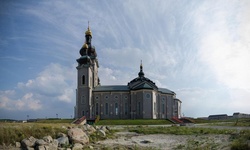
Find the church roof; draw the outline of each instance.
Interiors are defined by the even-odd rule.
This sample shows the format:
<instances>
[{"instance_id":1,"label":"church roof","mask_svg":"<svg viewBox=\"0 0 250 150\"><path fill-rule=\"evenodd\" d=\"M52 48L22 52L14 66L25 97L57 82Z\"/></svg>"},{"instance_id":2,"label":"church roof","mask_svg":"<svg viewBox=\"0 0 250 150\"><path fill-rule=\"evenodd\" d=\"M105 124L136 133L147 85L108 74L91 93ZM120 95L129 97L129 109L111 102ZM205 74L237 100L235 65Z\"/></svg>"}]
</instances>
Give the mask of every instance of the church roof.
<instances>
[{"instance_id":1,"label":"church roof","mask_svg":"<svg viewBox=\"0 0 250 150\"><path fill-rule=\"evenodd\" d=\"M142 83L144 84L141 84L137 86L133 87L133 90L142 89L152 89L153 91L153 87L147 83Z\"/></svg>"},{"instance_id":2,"label":"church roof","mask_svg":"<svg viewBox=\"0 0 250 150\"><path fill-rule=\"evenodd\" d=\"M98 92L113 91L129 91L130 90L128 86L124 85L107 85L103 86L102 85L95 87L93 90L93 91Z\"/></svg>"},{"instance_id":3,"label":"church roof","mask_svg":"<svg viewBox=\"0 0 250 150\"><path fill-rule=\"evenodd\" d=\"M158 90L158 88L153 81L151 81L148 77L147 79L144 75L142 63L141 62L140 68L140 72L138 73L138 77L132 80L128 83L129 88L133 90L146 89Z\"/></svg>"},{"instance_id":4,"label":"church roof","mask_svg":"<svg viewBox=\"0 0 250 150\"><path fill-rule=\"evenodd\" d=\"M158 88L158 91L165 94L174 94L176 93L168 89L164 88Z\"/></svg>"},{"instance_id":5,"label":"church roof","mask_svg":"<svg viewBox=\"0 0 250 150\"><path fill-rule=\"evenodd\" d=\"M139 90L143 89L154 90L164 94L168 94L175 95L175 92L172 91L168 89L164 88L158 88L153 81L152 81L148 78L145 77L143 71L143 67L141 63L140 68L140 72L138 73L138 77L132 80L127 84L129 85L104 85L106 86L100 85L98 86L93 89L94 92L105 92L120 91L124 91L129 92L131 90Z\"/></svg>"}]
</instances>

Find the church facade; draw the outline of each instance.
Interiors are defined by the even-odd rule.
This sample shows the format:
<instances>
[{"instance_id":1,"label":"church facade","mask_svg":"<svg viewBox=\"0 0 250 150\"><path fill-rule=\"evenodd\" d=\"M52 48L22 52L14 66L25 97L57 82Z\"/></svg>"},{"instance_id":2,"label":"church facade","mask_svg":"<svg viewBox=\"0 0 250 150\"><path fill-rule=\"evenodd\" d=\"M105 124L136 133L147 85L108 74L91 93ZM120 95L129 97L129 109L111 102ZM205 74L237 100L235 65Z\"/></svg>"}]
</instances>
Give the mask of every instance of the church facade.
<instances>
[{"instance_id":1,"label":"church facade","mask_svg":"<svg viewBox=\"0 0 250 150\"><path fill-rule=\"evenodd\" d=\"M78 64L77 69L77 84L76 95L75 118L79 118L83 116L89 119L92 119L98 116L102 119L163 119L177 117L175 118L180 118L181 114L181 101L176 98L175 92L165 88L159 88L155 83L144 75L142 62L139 69L138 77L132 80L126 85L101 85L98 75L98 70L99 66L98 62L97 55L95 48L91 43L92 37L92 33L89 27L85 33L85 43L80 50L80 58L77 59Z\"/></svg>"}]
</instances>

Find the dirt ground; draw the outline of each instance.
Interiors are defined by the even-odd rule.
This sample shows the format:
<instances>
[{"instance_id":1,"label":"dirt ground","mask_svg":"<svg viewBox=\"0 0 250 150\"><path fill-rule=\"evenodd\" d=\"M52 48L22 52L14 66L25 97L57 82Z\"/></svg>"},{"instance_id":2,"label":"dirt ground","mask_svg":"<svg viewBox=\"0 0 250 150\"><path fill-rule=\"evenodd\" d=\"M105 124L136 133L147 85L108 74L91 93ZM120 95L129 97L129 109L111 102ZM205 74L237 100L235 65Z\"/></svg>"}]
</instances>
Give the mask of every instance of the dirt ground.
<instances>
[{"instance_id":1,"label":"dirt ground","mask_svg":"<svg viewBox=\"0 0 250 150\"><path fill-rule=\"evenodd\" d=\"M100 141L97 143L98 145L107 146L111 148L118 147L129 147L129 149L143 148L148 149L159 149L164 150L181 149L194 148L195 146L204 147L208 147L217 149L226 150L230 149L230 146L229 135L174 135L158 134L144 135L140 135L136 133L130 132L117 132L116 134L116 138L114 139L107 139L103 141Z\"/></svg>"}]
</instances>

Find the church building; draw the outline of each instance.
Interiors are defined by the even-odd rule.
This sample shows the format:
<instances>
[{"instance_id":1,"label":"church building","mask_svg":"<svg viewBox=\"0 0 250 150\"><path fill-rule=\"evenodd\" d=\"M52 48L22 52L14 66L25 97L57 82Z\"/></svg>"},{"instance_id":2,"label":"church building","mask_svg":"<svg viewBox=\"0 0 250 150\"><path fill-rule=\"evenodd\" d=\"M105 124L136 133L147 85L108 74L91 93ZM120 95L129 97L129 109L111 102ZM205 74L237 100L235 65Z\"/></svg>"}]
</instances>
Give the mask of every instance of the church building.
<instances>
[{"instance_id":1,"label":"church building","mask_svg":"<svg viewBox=\"0 0 250 150\"><path fill-rule=\"evenodd\" d=\"M142 62L138 68L139 72L137 77L133 79L126 85L101 85L98 75L98 71L99 65L95 48L91 43L92 37L92 33L89 27L85 33L85 38L86 40L79 52L81 57L77 59L78 65L76 68L77 70L77 84L76 95L75 118L79 118L83 116L89 119L93 119L98 116L102 119L157 119L176 118L180 118L181 114L181 101L176 98L176 93L168 89L158 87L155 83L144 75Z\"/></svg>"}]
</instances>

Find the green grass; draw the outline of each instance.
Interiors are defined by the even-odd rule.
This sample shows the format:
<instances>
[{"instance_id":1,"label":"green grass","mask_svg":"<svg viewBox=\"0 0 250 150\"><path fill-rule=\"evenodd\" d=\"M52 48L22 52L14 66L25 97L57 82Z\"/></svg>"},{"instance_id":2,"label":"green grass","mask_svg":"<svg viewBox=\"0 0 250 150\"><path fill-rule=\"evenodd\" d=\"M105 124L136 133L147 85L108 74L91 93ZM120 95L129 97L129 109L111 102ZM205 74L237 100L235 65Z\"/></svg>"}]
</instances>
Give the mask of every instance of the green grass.
<instances>
[{"instance_id":1,"label":"green grass","mask_svg":"<svg viewBox=\"0 0 250 150\"><path fill-rule=\"evenodd\" d=\"M68 126L72 126L69 124L56 124L36 123L0 123L0 144L1 146L4 142L6 145L13 144L16 142L20 142L23 139L32 136L36 138L41 138L48 135L53 136L51 137L56 138L58 132L66 133L67 129L61 127L63 126L67 127Z\"/></svg>"},{"instance_id":2,"label":"green grass","mask_svg":"<svg viewBox=\"0 0 250 150\"><path fill-rule=\"evenodd\" d=\"M101 120L95 124L98 125L158 125L173 124L170 121L166 120L162 120L146 119L147 120L139 119L131 120L127 119L129 120Z\"/></svg>"},{"instance_id":3,"label":"green grass","mask_svg":"<svg viewBox=\"0 0 250 150\"><path fill-rule=\"evenodd\" d=\"M31 136L36 137L34 138L40 139L46 136L50 135L52 138L56 139L59 132L67 134L67 127L73 127L77 126L80 127L80 125L78 125L67 123L60 123L56 121L53 123L54 122L44 123L39 122L29 123L7 123L1 122L0 125L0 145L3 145L3 143L6 145L15 144L15 142L22 142L20 141ZM97 134L90 135L90 142L96 142L99 140L103 140L107 138L112 138L115 132L119 131L117 130L110 130L112 131L106 133L106 137L104 138Z\"/></svg>"},{"instance_id":4,"label":"green grass","mask_svg":"<svg viewBox=\"0 0 250 150\"><path fill-rule=\"evenodd\" d=\"M232 136L230 136L231 144L231 150L246 150L250 149L248 145L248 141L250 140L250 130L241 130L240 132L236 130L232 129L220 129L208 128L188 127L181 127L183 126L177 127L155 127L140 126L136 127L130 127L127 129L131 132L135 132L141 134L164 134L185 135L194 135L215 134L228 134ZM175 149L186 149L190 150L197 149L195 150L212 149L217 149L214 147L218 146L213 142L209 143L204 145L205 144L200 143L200 141L188 141L188 145L180 145Z\"/></svg>"},{"instance_id":5,"label":"green grass","mask_svg":"<svg viewBox=\"0 0 250 150\"><path fill-rule=\"evenodd\" d=\"M198 118L200 119L191 119L197 124L203 123L207 123L217 125L222 125L229 126L227 125L234 126L250 126L250 118L241 118L237 119L235 118L220 120L210 120L202 119Z\"/></svg>"},{"instance_id":6,"label":"green grass","mask_svg":"<svg viewBox=\"0 0 250 150\"><path fill-rule=\"evenodd\" d=\"M35 123L71 123L75 120L73 119L48 119L44 120L39 120Z\"/></svg>"},{"instance_id":7,"label":"green grass","mask_svg":"<svg viewBox=\"0 0 250 150\"><path fill-rule=\"evenodd\" d=\"M235 130L229 129L219 129L207 128L189 127L178 126L170 127L154 127L141 126L137 127L132 127L128 128L130 132L134 132L142 134L166 134L183 135L191 135L208 134L231 134L235 132Z\"/></svg>"}]
</instances>

